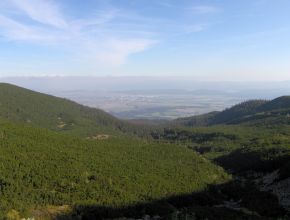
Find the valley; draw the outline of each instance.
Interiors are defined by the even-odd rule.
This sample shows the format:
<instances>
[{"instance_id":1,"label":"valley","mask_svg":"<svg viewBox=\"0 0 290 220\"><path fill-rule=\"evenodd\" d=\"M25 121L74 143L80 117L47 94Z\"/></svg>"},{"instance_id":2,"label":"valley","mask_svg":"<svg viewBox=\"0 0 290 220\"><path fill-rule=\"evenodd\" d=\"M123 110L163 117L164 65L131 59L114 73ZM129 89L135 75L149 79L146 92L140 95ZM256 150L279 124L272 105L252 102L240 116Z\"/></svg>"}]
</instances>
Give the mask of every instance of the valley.
<instances>
[{"instance_id":1,"label":"valley","mask_svg":"<svg viewBox=\"0 0 290 220\"><path fill-rule=\"evenodd\" d=\"M1 83L0 88L0 211L0 218L17 220L22 218L47 219L115 219L119 218L148 219L255 219L288 219L289 213L290 189L288 185L289 181L290 135L290 99L287 95L270 101L262 100L255 100L244 102L222 111L216 111L203 115L180 118L174 120L143 124L142 120L137 123L119 119L101 110L84 106L69 100L39 93L9 84Z\"/></svg>"},{"instance_id":2,"label":"valley","mask_svg":"<svg viewBox=\"0 0 290 220\"><path fill-rule=\"evenodd\" d=\"M97 0L0 0L0 220L290 220L290 42L290 0Z\"/></svg>"},{"instance_id":3,"label":"valley","mask_svg":"<svg viewBox=\"0 0 290 220\"><path fill-rule=\"evenodd\" d=\"M91 107L100 108L113 115L119 118L126 119L149 119L170 120L176 118L202 114L211 111L223 110L224 109L242 101L242 99L234 94L218 91L198 91L176 90L160 90L148 91L144 90L120 91L93 91L80 90L76 91L54 91L49 93L59 96L67 98Z\"/></svg>"}]
</instances>

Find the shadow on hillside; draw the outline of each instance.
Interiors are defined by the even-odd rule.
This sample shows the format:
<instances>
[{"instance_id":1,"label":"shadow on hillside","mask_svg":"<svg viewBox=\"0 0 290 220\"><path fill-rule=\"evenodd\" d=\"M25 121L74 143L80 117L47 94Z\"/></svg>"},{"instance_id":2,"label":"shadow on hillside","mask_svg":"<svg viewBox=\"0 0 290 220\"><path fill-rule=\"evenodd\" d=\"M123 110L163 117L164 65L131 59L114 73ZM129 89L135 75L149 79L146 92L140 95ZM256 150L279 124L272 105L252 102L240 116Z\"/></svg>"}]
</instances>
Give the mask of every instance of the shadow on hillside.
<instances>
[{"instance_id":1,"label":"shadow on hillside","mask_svg":"<svg viewBox=\"0 0 290 220\"><path fill-rule=\"evenodd\" d=\"M290 151L288 150L276 148L269 149L264 149L261 151L250 151L243 149L238 149L230 153L230 154L219 157L215 160L216 163L224 168L224 169L229 170L234 173L238 173L240 174L244 172L250 171L261 172L271 172L281 168L290 161Z\"/></svg>"},{"instance_id":2,"label":"shadow on hillside","mask_svg":"<svg viewBox=\"0 0 290 220\"><path fill-rule=\"evenodd\" d=\"M72 219L87 220L109 219L125 217L127 218L142 219L146 214L152 217L151 219L198 219L202 220L206 219L211 220L256 219L275 219L278 217L285 216L286 212L279 204L277 198L271 194L259 191L250 183L242 185L240 182L232 181L221 185L215 185L209 186L207 190L186 195L181 195L168 198L147 203L142 203L130 206L119 208L114 208L98 206L76 206L70 214L59 215L53 219L58 220L74 220Z\"/></svg>"}]
</instances>

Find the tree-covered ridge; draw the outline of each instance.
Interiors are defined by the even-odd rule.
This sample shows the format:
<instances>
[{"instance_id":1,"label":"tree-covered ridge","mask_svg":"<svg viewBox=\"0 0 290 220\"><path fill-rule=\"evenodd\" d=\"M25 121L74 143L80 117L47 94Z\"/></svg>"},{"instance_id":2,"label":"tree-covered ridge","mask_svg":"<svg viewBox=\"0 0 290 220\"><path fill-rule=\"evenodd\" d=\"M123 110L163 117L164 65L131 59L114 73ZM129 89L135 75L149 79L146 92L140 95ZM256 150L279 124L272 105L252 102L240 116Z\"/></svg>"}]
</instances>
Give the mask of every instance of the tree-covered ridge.
<instances>
[{"instance_id":1,"label":"tree-covered ridge","mask_svg":"<svg viewBox=\"0 0 290 220\"><path fill-rule=\"evenodd\" d=\"M257 113L257 109L262 105L266 103L267 103L267 101L261 100L249 100L251 101L246 101L236 105L230 108L225 110L220 113L210 122L211 124L230 123L238 118L242 118L249 115Z\"/></svg>"},{"instance_id":2,"label":"tree-covered ridge","mask_svg":"<svg viewBox=\"0 0 290 220\"><path fill-rule=\"evenodd\" d=\"M9 84L0 83L0 118L6 119L12 122L18 122L30 124L34 126L46 128L57 131L68 132L76 135L87 136L92 136L99 133L104 133L115 134L127 132L130 133L142 133L143 131L137 126L132 125L124 121L118 119L101 110L84 106L69 100L48 95L36 92Z\"/></svg>"},{"instance_id":3,"label":"tree-covered ridge","mask_svg":"<svg viewBox=\"0 0 290 220\"><path fill-rule=\"evenodd\" d=\"M290 114L290 96L285 96L277 98L271 101L261 100L252 100L243 102L225 110L220 112L212 112L207 114L177 119L170 123L178 126L180 125L192 127L199 126L206 126L222 124L236 124L247 123L249 122L255 125L261 123L269 123L274 124L282 119L287 120Z\"/></svg>"},{"instance_id":4,"label":"tree-covered ridge","mask_svg":"<svg viewBox=\"0 0 290 220\"><path fill-rule=\"evenodd\" d=\"M282 96L270 101L269 101L262 105L258 108L258 111L269 111L281 109L289 109L290 107L290 96Z\"/></svg>"},{"instance_id":5,"label":"tree-covered ridge","mask_svg":"<svg viewBox=\"0 0 290 220\"><path fill-rule=\"evenodd\" d=\"M164 198L174 195L185 194L204 189L210 184L222 183L230 178L221 168L206 160L191 150L174 145L153 143L137 139L119 138L113 138L99 141L82 139L39 128L2 122L0 126L0 216L1 220L12 209L17 210L24 218L33 215L33 210L50 205L58 206L67 205L71 206L78 205L94 205L114 207L122 206Z\"/></svg>"}]
</instances>

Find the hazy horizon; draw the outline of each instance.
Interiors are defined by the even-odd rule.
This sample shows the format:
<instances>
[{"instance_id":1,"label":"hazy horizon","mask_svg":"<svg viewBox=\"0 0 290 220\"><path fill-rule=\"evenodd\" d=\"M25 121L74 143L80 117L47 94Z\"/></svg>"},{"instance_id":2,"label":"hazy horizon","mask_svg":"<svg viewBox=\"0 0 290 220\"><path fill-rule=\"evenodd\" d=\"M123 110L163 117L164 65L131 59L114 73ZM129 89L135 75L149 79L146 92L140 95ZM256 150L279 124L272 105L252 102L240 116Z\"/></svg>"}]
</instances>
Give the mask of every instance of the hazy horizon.
<instances>
[{"instance_id":1,"label":"hazy horizon","mask_svg":"<svg viewBox=\"0 0 290 220\"><path fill-rule=\"evenodd\" d=\"M257 89L257 90L274 88L287 89L290 84L290 80L272 81L263 80L257 81L251 80L245 81L223 80L200 80L187 76L135 76L23 76L1 77L0 75L0 82L13 84L33 89L41 88L44 89L53 89L76 90L80 89L89 90L91 89L96 90L141 90L145 89L148 90L152 89L163 90L217 90L238 90Z\"/></svg>"},{"instance_id":2,"label":"hazy horizon","mask_svg":"<svg viewBox=\"0 0 290 220\"><path fill-rule=\"evenodd\" d=\"M281 96L290 94L290 81L274 82L244 82L210 81L200 81L184 77L116 77L110 76L104 77L66 77L20 77L0 78L0 81L13 84L41 92L69 99L88 106L102 109L120 118L129 119L171 119L207 113L213 111L219 111L244 101L252 99L265 99L269 100Z\"/></svg>"}]
</instances>

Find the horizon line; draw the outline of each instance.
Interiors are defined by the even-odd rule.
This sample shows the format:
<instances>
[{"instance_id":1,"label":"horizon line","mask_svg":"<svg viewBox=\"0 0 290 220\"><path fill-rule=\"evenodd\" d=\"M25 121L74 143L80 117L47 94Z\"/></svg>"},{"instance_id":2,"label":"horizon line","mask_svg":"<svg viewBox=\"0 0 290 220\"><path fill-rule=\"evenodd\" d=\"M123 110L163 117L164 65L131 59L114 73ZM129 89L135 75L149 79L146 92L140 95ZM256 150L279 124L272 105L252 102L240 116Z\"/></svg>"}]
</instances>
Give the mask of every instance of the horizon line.
<instances>
[{"instance_id":1,"label":"horizon line","mask_svg":"<svg viewBox=\"0 0 290 220\"><path fill-rule=\"evenodd\" d=\"M120 75L122 76L114 75L104 75L100 76L92 75L44 75L29 75L19 76L15 75L17 76L0 76L0 80L11 79L23 78L28 79L43 79L47 78L51 79L56 78L86 78L106 79L110 78L114 79L119 78L138 78L157 79L161 79L168 78L174 79L178 78L183 79L194 80L198 82L231 82L235 83L240 82L246 83L247 82L290 82L290 79L282 80L276 79L278 80L269 80L265 79L259 80L228 80L220 79L222 80L216 79L202 79L191 76L183 75L161 75L157 76L147 75L138 75L140 76L134 75Z\"/></svg>"}]
</instances>

